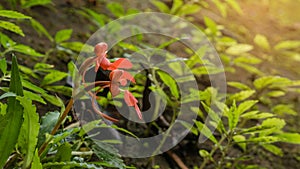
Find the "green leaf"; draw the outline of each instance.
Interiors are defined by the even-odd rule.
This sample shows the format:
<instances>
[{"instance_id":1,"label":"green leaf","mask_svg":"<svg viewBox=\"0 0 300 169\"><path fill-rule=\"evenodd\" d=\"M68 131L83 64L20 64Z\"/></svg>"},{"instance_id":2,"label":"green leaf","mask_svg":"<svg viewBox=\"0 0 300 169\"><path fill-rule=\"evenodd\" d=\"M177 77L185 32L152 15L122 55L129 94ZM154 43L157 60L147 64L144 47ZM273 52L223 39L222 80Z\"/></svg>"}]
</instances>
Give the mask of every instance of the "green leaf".
<instances>
[{"instance_id":1,"label":"green leaf","mask_svg":"<svg viewBox=\"0 0 300 169\"><path fill-rule=\"evenodd\" d=\"M2 28L10 31L20 35L22 36L26 36L25 35L20 27L16 25L13 23L5 21L0 20L0 27L2 27Z\"/></svg>"},{"instance_id":2,"label":"green leaf","mask_svg":"<svg viewBox=\"0 0 300 169\"><path fill-rule=\"evenodd\" d=\"M36 149L33 159L31 166L31 169L43 169L42 166L41 161L40 163L40 158L38 154L38 149Z\"/></svg>"},{"instance_id":3,"label":"green leaf","mask_svg":"<svg viewBox=\"0 0 300 169\"><path fill-rule=\"evenodd\" d=\"M280 141L280 139L274 136L262 136L260 137L250 138L247 140L248 142L263 143L271 143Z\"/></svg>"},{"instance_id":4,"label":"green leaf","mask_svg":"<svg viewBox=\"0 0 300 169\"><path fill-rule=\"evenodd\" d=\"M157 71L157 72L160 77L160 78L164 83L165 84L169 87L170 90L172 95L177 99L179 98L179 94L177 84L175 80L169 75L166 73L162 71Z\"/></svg>"},{"instance_id":5,"label":"green leaf","mask_svg":"<svg viewBox=\"0 0 300 169\"><path fill-rule=\"evenodd\" d=\"M24 91L24 96L26 96L26 97L31 99L31 100L39 102L43 104L47 104L41 96L40 94L33 93L29 91L24 90L23 93Z\"/></svg>"},{"instance_id":6,"label":"green leaf","mask_svg":"<svg viewBox=\"0 0 300 169\"><path fill-rule=\"evenodd\" d=\"M52 0L29 0L25 1L21 1L22 3L22 8L29 8L35 6L42 5L46 5L52 3Z\"/></svg>"},{"instance_id":7,"label":"green leaf","mask_svg":"<svg viewBox=\"0 0 300 169\"><path fill-rule=\"evenodd\" d=\"M236 58L233 60L234 65L235 64L240 63L253 64L257 64L261 63L262 60L256 57L252 56L240 56Z\"/></svg>"},{"instance_id":8,"label":"green leaf","mask_svg":"<svg viewBox=\"0 0 300 169\"><path fill-rule=\"evenodd\" d=\"M83 125L81 128L81 130L78 135L81 137L85 136L83 135L85 134L96 128L100 127L99 123L102 121L101 118L100 120L96 120L89 122L88 123Z\"/></svg>"},{"instance_id":9,"label":"green leaf","mask_svg":"<svg viewBox=\"0 0 300 169\"><path fill-rule=\"evenodd\" d=\"M37 138L39 131L39 126L40 128L39 121L39 116L36 111L36 107L32 104L32 100L26 97L27 96L23 97L18 96L17 98L20 102L24 109L24 113L23 115L24 121L20 130L20 134L18 140L18 146L20 146L22 154L25 155L23 166L23 168L28 168L30 165L34 156L35 151L37 143Z\"/></svg>"},{"instance_id":10,"label":"green leaf","mask_svg":"<svg viewBox=\"0 0 300 169\"><path fill-rule=\"evenodd\" d=\"M227 54L234 55L238 55L251 51L253 48L254 47L248 44L237 44L232 46L231 46L225 51Z\"/></svg>"},{"instance_id":11,"label":"green leaf","mask_svg":"<svg viewBox=\"0 0 300 169\"><path fill-rule=\"evenodd\" d=\"M258 101L256 100L248 100L243 102L238 106L237 110L236 110L239 115L243 114L245 112L255 105Z\"/></svg>"},{"instance_id":12,"label":"green leaf","mask_svg":"<svg viewBox=\"0 0 300 169\"><path fill-rule=\"evenodd\" d=\"M274 48L276 50L285 50L292 49L296 49L300 47L300 41L293 40L289 40L287 41L283 41L278 43Z\"/></svg>"},{"instance_id":13,"label":"green leaf","mask_svg":"<svg viewBox=\"0 0 300 169\"><path fill-rule=\"evenodd\" d=\"M193 69L192 70L193 74L198 75L210 75L217 74L225 71L223 70L225 69L214 66L201 66Z\"/></svg>"},{"instance_id":14,"label":"green leaf","mask_svg":"<svg viewBox=\"0 0 300 169\"><path fill-rule=\"evenodd\" d=\"M275 116L273 115L275 114L264 112L260 113L259 111L252 111L245 113L242 115L240 116L247 119L263 119L271 117Z\"/></svg>"},{"instance_id":15,"label":"green leaf","mask_svg":"<svg viewBox=\"0 0 300 169\"><path fill-rule=\"evenodd\" d=\"M242 101L248 98L254 94L255 92L255 90L244 90L246 91L241 91L237 93L233 94L229 97L228 101L234 101L232 100L238 101Z\"/></svg>"},{"instance_id":16,"label":"green leaf","mask_svg":"<svg viewBox=\"0 0 300 169\"><path fill-rule=\"evenodd\" d=\"M38 93L43 94L41 93L45 93L47 92L43 89L37 86L30 82L23 79L22 78L22 83L23 87L31 90Z\"/></svg>"},{"instance_id":17,"label":"green leaf","mask_svg":"<svg viewBox=\"0 0 300 169\"><path fill-rule=\"evenodd\" d=\"M234 130L238 123L240 114L239 113L237 110L235 100L230 108L228 114L227 112L228 118L228 122L229 128L231 131Z\"/></svg>"},{"instance_id":18,"label":"green leaf","mask_svg":"<svg viewBox=\"0 0 300 169\"><path fill-rule=\"evenodd\" d=\"M199 132L203 134L203 135L209 139L214 143L216 144L218 143L217 139L216 139L211 131L206 125L199 121L194 121L196 125Z\"/></svg>"},{"instance_id":19,"label":"green leaf","mask_svg":"<svg viewBox=\"0 0 300 169\"><path fill-rule=\"evenodd\" d=\"M7 92L5 93L0 96L0 100L5 98L8 97L15 97L16 95L16 94L11 92Z\"/></svg>"},{"instance_id":20,"label":"green leaf","mask_svg":"<svg viewBox=\"0 0 300 169\"><path fill-rule=\"evenodd\" d=\"M244 83L236 82L227 82L228 85L236 88L242 90L251 90L251 88L245 84Z\"/></svg>"},{"instance_id":21,"label":"green leaf","mask_svg":"<svg viewBox=\"0 0 300 169\"><path fill-rule=\"evenodd\" d=\"M241 133L249 133L247 134L261 133L261 135L266 135L270 134L274 132L280 131L285 125L286 124L284 120L283 119L275 118L269 118L265 120L264 120L261 125L248 128L244 129Z\"/></svg>"},{"instance_id":22,"label":"green leaf","mask_svg":"<svg viewBox=\"0 0 300 169\"><path fill-rule=\"evenodd\" d=\"M39 138L38 141L38 146L42 146L41 145L46 139L46 133L50 133L51 131L54 127L60 115L61 114L57 111L53 111L55 112L49 112L45 114L45 115L41 117L41 121L40 130L38 138Z\"/></svg>"},{"instance_id":23,"label":"green leaf","mask_svg":"<svg viewBox=\"0 0 300 169\"><path fill-rule=\"evenodd\" d=\"M41 93L43 98L44 98L49 102L54 105L59 107L63 107L64 105L62 101L59 97L50 95L45 93Z\"/></svg>"},{"instance_id":24,"label":"green leaf","mask_svg":"<svg viewBox=\"0 0 300 169\"><path fill-rule=\"evenodd\" d=\"M120 3L114 2L107 4L107 9L109 9L111 13L117 17L120 17L125 15L125 12L123 7Z\"/></svg>"},{"instance_id":25,"label":"green leaf","mask_svg":"<svg viewBox=\"0 0 300 169\"><path fill-rule=\"evenodd\" d=\"M208 17L204 17L204 21L206 26L211 30L212 34L216 35L214 34L216 34L218 30L217 25L213 20Z\"/></svg>"},{"instance_id":26,"label":"green leaf","mask_svg":"<svg viewBox=\"0 0 300 169\"><path fill-rule=\"evenodd\" d=\"M138 51L141 49L137 46L133 44L123 42L119 42L118 45L123 48L126 49L137 52Z\"/></svg>"},{"instance_id":27,"label":"green leaf","mask_svg":"<svg viewBox=\"0 0 300 169\"><path fill-rule=\"evenodd\" d=\"M0 129L0 150L1 154L0 159L0 167L1 169L4 165L7 159L12 152L17 142L21 126L22 125L23 113L22 107L19 101L14 97L9 97L8 100L8 105L7 112L4 116L0 116L0 122L1 120ZM19 96L23 96L22 84L21 83L18 67L17 60L15 56L13 56L12 59L11 77L9 91L14 93Z\"/></svg>"},{"instance_id":28,"label":"green leaf","mask_svg":"<svg viewBox=\"0 0 300 169\"><path fill-rule=\"evenodd\" d=\"M96 144L92 145L93 152L97 155L96 156L101 159L106 163L113 167L121 169L125 169L125 165L119 155L116 148L111 145L107 143L102 142L97 140L94 141L94 143Z\"/></svg>"},{"instance_id":29,"label":"green leaf","mask_svg":"<svg viewBox=\"0 0 300 169\"><path fill-rule=\"evenodd\" d=\"M101 27L105 25L105 23L108 19L106 15L102 14L100 14L92 10L87 8L83 8L83 9L88 15L85 14L88 19L93 19L93 20L98 27Z\"/></svg>"},{"instance_id":30,"label":"green leaf","mask_svg":"<svg viewBox=\"0 0 300 169\"><path fill-rule=\"evenodd\" d=\"M65 29L58 31L55 36L55 38L54 38L56 43L60 43L64 41L66 41L70 39L73 31L72 29Z\"/></svg>"},{"instance_id":31,"label":"green leaf","mask_svg":"<svg viewBox=\"0 0 300 169\"><path fill-rule=\"evenodd\" d=\"M16 11L10 10L0 10L0 16L3 17L17 19L31 19L31 17L29 16L27 16L23 14Z\"/></svg>"},{"instance_id":32,"label":"green leaf","mask_svg":"<svg viewBox=\"0 0 300 169\"><path fill-rule=\"evenodd\" d=\"M27 75L29 75L37 79L39 79L39 76L36 74L35 73L33 70L26 66L19 65L19 67L20 71Z\"/></svg>"},{"instance_id":33,"label":"green leaf","mask_svg":"<svg viewBox=\"0 0 300 169\"><path fill-rule=\"evenodd\" d=\"M44 55L40 53L35 51L35 50L28 46L21 44L17 44L19 45L14 45L12 48L12 50L28 55L33 56L39 57L43 57Z\"/></svg>"},{"instance_id":34,"label":"green leaf","mask_svg":"<svg viewBox=\"0 0 300 169\"><path fill-rule=\"evenodd\" d=\"M109 127L111 127L118 130L130 135L137 139L138 139L140 138L131 132L123 128L119 127L116 125L112 125Z\"/></svg>"},{"instance_id":35,"label":"green leaf","mask_svg":"<svg viewBox=\"0 0 300 169\"><path fill-rule=\"evenodd\" d=\"M50 91L51 91L55 92L60 93L66 96L72 96L72 94L73 88L66 86L45 86L44 88Z\"/></svg>"},{"instance_id":36,"label":"green leaf","mask_svg":"<svg viewBox=\"0 0 300 169\"><path fill-rule=\"evenodd\" d=\"M226 0L226 1L238 14L242 15L243 13L243 12L240 6L236 0Z\"/></svg>"},{"instance_id":37,"label":"green leaf","mask_svg":"<svg viewBox=\"0 0 300 169\"><path fill-rule=\"evenodd\" d=\"M0 120L6 120L1 117L4 116L5 116L7 108L7 104L4 104L0 102ZM0 131L2 127L1 125L0 129Z\"/></svg>"},{"instance_id":38,"label":"green leaf","mask_svg":"<svg viewBox=\"0 0 300 169\"><path fill-rule=\"evenodd\" d=\"M294 110L294 106L291 104L279 104L273 107L272 108L272 112L276 113L275 114L281 115L288 114L293 115L295 116L299 114Z\"/></svg>"},{"instance_id":39,"label":"green leaf","mask_svg":"<svg viewBox=\"0 0 300 169\"><path fill-rule=\"evenodd\" d=\"M251 73L261 76L265 75L264 74L264 73L254 66L244 63L240 62L236 62L238 63L235 63L235 65L244 69Z\"/></svg>"},{"instance_id":40,"label":"green leaf","mask_svg":"<svg viewBox=\"0 0 300 169\"><path fill-rule=\"evenodd\" d=\"M212 1L216 6L221 13L222 16L225 17L227 16L227 10L226 12L227 5L219 0L212 0Z\"/></svg>"},{"instance_id":41,"label":"green leaf","mask_svg":"<svg viewBox=\"0 0 300 169\"><path fill-rule=\"evenodd\" d=\"M65 47L63 48L69 49L76 52L86 52L88 53L93 51L93 47L89 45L85 44L84 44L81 42L64 42L59 44L61 45L59 46Z\"/></svg>"},{"instance_id":42,"label":"green leaf","mask_svg":"<svg viewBox=\"0 0 300 169\"><path fill-rule=\"evenodd\" d=\"M71 148L71 144L67 142L65 142L65 143L58 147L57 153L56 153L53 161L56 162L66 162L71 161L72 154L71 156L72 149ZM65 167L63 168L65 169Z\"/></svg>"},{"instance_id":43,"label":"green leaf","mask_svg":"<svg viewBox=\"0 0 300 169\"><path fill-rule=\"evenodd\" d=\"M254 39L254 42L255 44L263 49L268 50L270 50L270 45L267 39L264 35L258 34L257 34Z\"/></svg>"},{"instance_id":44,"label":"green leaf","mask_svg":"<svg viewBox=\"0 0 300 169\"><path fill-rule=\"evenodd\" d=\"M271 97L277 97L284 96L286 93L284 91L276 90L277 91L272 91L267 93L268 96Z\"/></svg>"},{"instance_id":45,"label":"green leaf","mask_svg":"<svg viewBox=\"0 0 300 169\"><path fill-rule=\"evenodd\" d=\"M247 144L245 143L246 139L245 136L241 135L237 135L233 136L234 143L235 141L238 145L239 146L241 147L243 151L246 151L246 148Z\"/></svg>"},{"instance_id":46,"label":"green leaf","mask_svg":"<svg viewBox=\"0 0 300 169\"><path fill-rule=\"evenodd\" d=\"M5 58L1 59L0 60L0 69L5 76L7 69L7 63Z\"/></svg>"},{"instance_id":47,"label":"green leaf","mask_svg":"<svg viewBox=\"0 0 300 169\"><path fill-rule=\"evenodd\" d=\"M31 25L39 34L40 35L45 35L52 43L53 39L52 36L51 36L45 27L36 20L34 19L29 20L31 21Z\"/></svg>"},{"instance_id":48,"label":"green leaf","mask_svg":"<svg viewBox=\"0 0 300 169\"><path fill-rule=\"evenodd\" d=\"M300 134L298 133L282 133L275 136L280 139L280 141L288 143L296 144L300 144Z\"/></svg>"},{"instance_id":49,"label":"green leaf","mask_svg":"<svg viewBox=\"0 0 300 169\"><path fill-rule=\"evenodd\" d=\"M261 137L263 135L268 135L273 133L276 132L280 131L286 124L286 123L283 119L277 118L269 118L265 120L264 120L261 125L263 127L269 127L270 129L266 131L260 133Z\"/></svg>"},{"instance_id":50,"label":"green leaf","mask_svg":"<svg viewBox=\"0 0 300 169\"><path fill-rule=\"evenodd\" d=\"M63 72L55 70L53 71L52 71L44 77L43 81L42 81L41 85L48 85L54 83L63 79L68 76L68 73Z\"/></svg>"},{"instance_id":51,"label":"green leaf","mask_svg":"<svg viewBox=\"0 0 300 169\"><path fill-rule=\"evenodd\" d=\"M181 7L182 7L183 3L183 0L173 0L172 8L171 9L170 14L175 14L177 10Z\"/></svg>"},{"instance_id":52,"label":"green leaf","mask_svg":"<svg viewBox=\"0 0 300 169\"><path fill-rule=\"evenodd\" d=\"M199 155L204 158L206 158L210 157L210 155L208 151L204 150L199 150Z\"/></svg>"},{"instance_id":53,"label":"green leaf","mask_svg":"<svg viewBox=\"0 0 300 169\"><path fill-rule=\"evenodd\" d=\"M158 0L151 0L151 2L154 6L158 8L160 12L167 13L171 12L170 11L169 7L163 2L162 2Z\"/></svg>"},{"instance_id":54,"label":"green leaf","mask_svg":"<svg viewBox=\"0 0 300 169\"><path fill-rule=\"evenodd\" d=\"M43 71L48 72L46 71L50 71L47 69L51 69L54 68L54 65L45 63L36 63L34 66L34 70Z\"/></svg>"},{"instance_id":55,"label":"green leaf","mask_svg":"<svg viewBox=\"0 0 300 169\"><path fill-rule=\"evenodd\" d=\"M198 12L201 8L198 4L186 4L184 5L183 5L177 13L178 16L182 16L194 14Z\"/></svg>"},{"instance_id":56,"label":"green leaf","mask_svg":"<svg viewBox=\"0 0 300 169\"><path fill-rule=\"evenodd\" d=\"M260 89L259 90L267 87L271 87L276 85L278 88L278 85L284 87L288 86L285 84L291 83L291 81L289 79L277 76L266 76L255 80L253 83L256 89Z\"/></svg>"},{"instance_id":57,"label":"green leaf","mask_svg":"<svg viewBox=\"0 0 300 169\"><path fill-rule=\"evenodd\" d=\"M283 154L282 149L274 145L270 144L262 144L261 146L268 151L278 156L281 156L282 158Z\"/></svg>"},{"instance_id":58,"label":"green leaf","mask_svg":"<svg viewBox=\"0 0 300 169\"><path fill-rule=\"evenodd\" d=\"M6 35L0 32L0 42L2 46L6 49L16 44L16 42L15 42L10 38Z\"/></svg>"}]
</instances>

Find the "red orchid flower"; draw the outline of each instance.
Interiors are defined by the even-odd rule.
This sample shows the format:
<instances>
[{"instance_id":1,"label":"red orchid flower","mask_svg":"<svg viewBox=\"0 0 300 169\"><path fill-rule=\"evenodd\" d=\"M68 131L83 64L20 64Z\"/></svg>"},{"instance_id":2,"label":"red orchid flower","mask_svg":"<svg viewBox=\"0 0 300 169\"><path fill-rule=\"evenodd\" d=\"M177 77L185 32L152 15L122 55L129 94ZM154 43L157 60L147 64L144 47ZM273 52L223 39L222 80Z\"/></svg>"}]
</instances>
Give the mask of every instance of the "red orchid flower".
<instances>
[{"instance_id":1,"label":"red orchid flower","mask_svg":"<svg viewBox=\"0 0 300 169\"><path fill-rule=\"evenodd\" d=\"M107 49L108 47L106 43L102 42L96 45L94 49L94 53L96 54L96 61L95 72L97 72L97 71L100 67L104 70L113 70L121 68L122 69L129 69L132 67L132 63L128 60L124 58L121 58L112 63L106 58Z\"/></svg>"},{"instance_id":2,"label":"red orchid flower","mask_svg":"<svg viewBox=\"0 0 300 169\"><path fill-rule=\"evenodd\" d=\"M137 104L138 102L136 98L131 94L133 93L131 93L127 90L125 90L124 97L125 103L129 106L133 106L135 109L140 120L141 119L142 121L142 115L140 110Z\"/></svg>"},{"instance_id":3,"label":"red orchid flower","mask_svg":"<svg viewBox=\"0 0 300 169\"><path fill-rule=\"evenodd\" d=\"M132 75L129 73L125 71L117 69L114 69L110 74L110 78L111 82L110 85L110 89L112 96L113 97L117 96L120 92L119 85L124 86L126 85L128 80L134 83L135 83L135 81Z\"/></svg>"}]
</instances>

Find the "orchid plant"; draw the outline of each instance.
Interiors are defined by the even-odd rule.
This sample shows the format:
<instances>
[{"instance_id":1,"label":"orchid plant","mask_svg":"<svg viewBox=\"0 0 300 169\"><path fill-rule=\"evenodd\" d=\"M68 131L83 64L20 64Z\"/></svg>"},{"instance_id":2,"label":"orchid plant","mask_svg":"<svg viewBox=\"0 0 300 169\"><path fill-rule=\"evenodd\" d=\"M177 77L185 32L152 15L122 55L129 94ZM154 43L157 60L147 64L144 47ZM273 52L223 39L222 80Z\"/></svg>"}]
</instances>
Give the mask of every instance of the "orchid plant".
<instances>
[{"instance_id":1,"label":"orchid plant","mask_svg":"<svg viewBox=\"0 0 300 169\"><path fill-rule=\"evenodd\" d=\"M128 81L135 83L134 77L128 72L122 69L128 69L132 68L132 64L129 60L125 58L121 58L112 63L107 59L107 54L108 44L102 42L95 45L94 52L96 56L88 58L84 61L79 69L79 74L81 75L83 84L88 92L92 99L93 109L96 113L109 120L115 122L119 121L103 113L98 110L96 105L95 99L101 99L96 95L105 88L109 87L112 97L115 97L121 93L119 92L124 92L124 99L126 104L130 107L134 107L139 118L142 119L142 115L140 110L137 104L138 102L136 98L127 90L123 90L119 87L127 85ZM85 79L85 75L90 66L92 66L95 62L95 73L100 69L105 70L110 70L109 77L110 81L97 81L90 84L87 84L84 79ZM94 87L100 87L94 92L90 91Z\"/></svg>"},{"instance_id":2,"label":"orchid plant","mask_svg":"<svg viewBox=\"0 0 300 169\"><path fill-rule=\"evenodd\" d=\"M132 68L132 64L129 60L125 58L121 58L112 63L107 58L107 54L108 44L102 42L95 45L94 50L95 56L87 58L81 65L78 71L81 79L80 81L84 88L92 99L92 108L94 112L98 114L102 117L113 122L118 122L118 120L103 113L98 109L95 100L100 99L97 95L101 91L106 88L109 88L111 93L112 97L116 97L118 95L122 92L124 92L124 100L128 107L134 107L135 110L139 118L141 121L143 117L138 105L138 101L129 90L124 90L120 88L128 84L128 82L136 83L134 77L128 72L123 69L128 69ZM104 81L86 82L85 80L86 72L95 64L95 73L101 69L106 71L110 71L109 74L109 81ZM71 109L74 101L72 97L69 102L64 111L57 122L54 128L52 129L51 134L54 135L57 131ZM41 147L38 154L42 154L45 149L50 142L45 142ZM77 98L77 95L73 96Z\"/></svg>"}]
</instances>

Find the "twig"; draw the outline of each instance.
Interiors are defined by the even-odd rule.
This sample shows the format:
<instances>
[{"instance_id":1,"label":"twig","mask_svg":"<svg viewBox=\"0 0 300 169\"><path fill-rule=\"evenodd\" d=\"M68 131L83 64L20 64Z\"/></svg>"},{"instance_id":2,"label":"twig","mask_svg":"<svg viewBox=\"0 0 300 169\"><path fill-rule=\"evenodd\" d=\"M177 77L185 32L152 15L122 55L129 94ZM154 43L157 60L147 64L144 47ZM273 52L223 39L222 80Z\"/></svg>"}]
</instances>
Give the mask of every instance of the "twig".
<instances>
[{"instance_id":1,"label":"twig","mask_svg":"<svg viewBox=\"0 0 300 169\"><path fill-rule=\"evenodd\" d=\"M60 117L55 126L52 130L51 133L51 135L54 135L56 133L64 119L65 119L68 113L71 109L73 105L73 98L71 98L66 108ZM48 145L49 143L49 141L45 142L44 142L40 148L38 154L41 155Z\"/></svg>"},{"instance_id":2,"label":"twig","mask_svg":"<svg viewBox=\"0 0 300 169\"><path fill-rule=\"evenodd\" d=\"M180 158L180 157L176 155L176 154L171 151L167 151L166 153L174 160L181 169L188 169L188 168L183 162Z\"/></svg>"}]
</instances>

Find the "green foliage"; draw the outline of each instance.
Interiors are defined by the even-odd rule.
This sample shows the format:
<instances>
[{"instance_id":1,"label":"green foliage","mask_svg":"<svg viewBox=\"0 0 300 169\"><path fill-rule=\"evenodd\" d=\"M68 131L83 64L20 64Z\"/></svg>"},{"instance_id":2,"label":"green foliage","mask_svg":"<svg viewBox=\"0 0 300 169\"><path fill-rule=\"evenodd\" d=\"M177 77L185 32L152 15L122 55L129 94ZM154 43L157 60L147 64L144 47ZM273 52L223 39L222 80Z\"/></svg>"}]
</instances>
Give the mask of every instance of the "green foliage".
<instances>
[{"instance_id":1,"label":"green foliage","mask_svg":"<svg viewBox=\"0 0 300 169\"><path fill-rule=\"evenodd\" d=\"M23 116L24 120L20 130L20 134L18 140L18 146L20 147L21 153L25 156L24 159L23 168L28 168L30 165L32 161L34 156L38 138L37 138L39 131L39 117L37 113L36 112L36 108L33 104L32 106L32 102L29 98L23 97L18 96L17 98L20 102L24 109L22 110L24 111Z\"/></svg>"},{"instance_id":2,"label":"green foliage","mask_svg":"<svg viewBox=\"0 0 300 169\"><path fill-rule=\"evenodd\" d=\"M146 98L142 95L149 90L157 94L154 106L156 110L163 103L162 98L166 101L166 110L160 119L144 125L146 131L140 132L149 137L154 131L163 132L167 126L173 122L179 114L178 110L180 106L194 102L202 103L199 107L191 107L187 110L195 113L199 116L195 121L195 126L182 122L183 127L191 128L192 133L199 137L199 142L207 138L206 147L199 149L199 156L202 160L200 168L210 167L215 168L262 168L257 165L250 165L256 160L250 160L253 154L264 154L268 152L278 156L284 156L285 149L278 144L273 143L282 142L300 145L300 134L295 131L290 131L290 122L288 117L298 118L297 106L290 100L289 94L294 94L299 91L300 81L281 76L273 76L261 70L256 66L266 61L254 55L258 46L262 52L269 54L274 51L281 56L299 60L299 48L300 44L298 40L287 40L279 42L273 46L273 42L264 35L258 34L253 38L254 45L225 35L227 29L224 25L219 25L217 17L204 16L200 22L195 22L196 26L203 30L215 47L224 65L224 70L205 58L213 52L207 45L203 45L193 53L184 47L181 51L187 54L188 58L175 58L171 56L151 69L136 76L136 85L128 87L131 92L141 100ZM92 142L86 133L97 128L111 128L127 134L138 139L139 135L117 125L105 125L100 119L80 126L71 115L61 122L61 128L54 135L50 134L65 108L61 94L68 97L72 95L72 88L64 85L62 81L68 76L73 76L76 72L76 66L73 62L69 62L68 67L69 73L61 71L47 60L53 57L59 57L75 58L80 51L90 54L94 48L79 41L72 41L73 37L77 37L71 28L59 30L53 37L43 25L31 17L13 10L0 10L0 41L1 45L0 62L0 81L1 85L0 108L0 169L5 165L12 168L31 168L35 169L46 168L127 168L117 150L109 143L122 143L118 140L108 140ZM202 8L208 8L211 3L217 8L222 16L226 17L229 10L234 10L239 14L244 13L236 0L212 0L211 2L174 0L170 5L157 0L150 2L161 12L179 16L192 21ZM94 23L94 27L89 28L94 31L114 19L140 12L135 9L126 9L122 3L110 2L102 4L107 9L98 11L87 8L81 8L74 13L79 14ZM120 57L132 57L131 53L138 52L143 49L155 48L166 50L172 49L172 45L183 40L179 38L168 40L160 39L154 42L145 41L144 36L139 34L133 41L117 43L118 50L112 49L111 56ZM204 79L209 75L217 75L224 72L233 74L241 68L254 78L246 82L226 82L231 90L227 94L206 84ZM27 21L38 34L47 37L51 48L39 51L25 44L18 43L14 36L19 35L28 38L19 25L20 21ZM14 0L10 0L11 4L16 7L26 8L26 14L32 12L30 8L39 5L51 4L51 0L21 0L20 3ZM193 79L195 75L199 84L199 90L183 89L189 91L189 96L182 97L177 85ZM121 103L117 101L113 102L111 95L101 96L100 105L104 108ZM6 58L15 52L24 63L33 63L30 68L24 65L17 65L15 56L11 61ZM190 77L181 77L185 70L180 63L185 63L191 70L194 76ZM165 67L180 78L175 78L157 68ZM47 113L39 107L50 104L56 105ZM140 60L144 64L150 62L152 56L146 56ZM111 31L118 31L122 25L112 25ZM192 40L199 43L202 39L196 34ZM163 119L166 126L161 127L159 121ZM187 140L196 147L196 140ZM4 33L8 31L13 32L9 36ZM9 82L11 87L6 87Z\"/></svg>"},{"instance_id":3,"label":"green foliage","mask_svg":"<svg viewBox=\"0 0 300 169\"><path fill-rule=\"evenodd\" d=\"M8 103L7 112L3 117L1 114L0 119L1 123L0 130L0 149L2 153L1 157L0 158L0 167L1 169L4 165L7 159L12 152L14 147L17 142L21 127L23 119L23 114L22 107L20 103L16 98L17 97L9 97L8 99ZM21 83L17 61L15 56L13 56L12 61L12 68L11 73L12 71L9 91L14 93L19 96L23 96L22 84Z\"/></svg>"},{"instance_id":4,"label":"green foliage","mask_svg":"<svg viewBox=\"0 0 300 169\"><path fill-rule=\"evenodd\" d=\"M26 0L21 0L21 4L22 8L29 8L35 6L42 5L46 5L52 3L52 0L28 0L24 1Z\"/></svg>"},{"instance_id":5,"label":"green foliage","mask_svg":"<svg viewBox=\"0 0 300 169\"><path fill-rule=\"evenodd\" d=\"M194 14L198 12L201 8L201 6L197 4L192 2L190 3L184 3L184 1L182 0L174 0L171 8L170 9L167 5L160 1L156 0L152 0L151 2L155 7L159 9L160 12L162 12L179 16L184 16Z\"/></svg>"}]
</instances>

